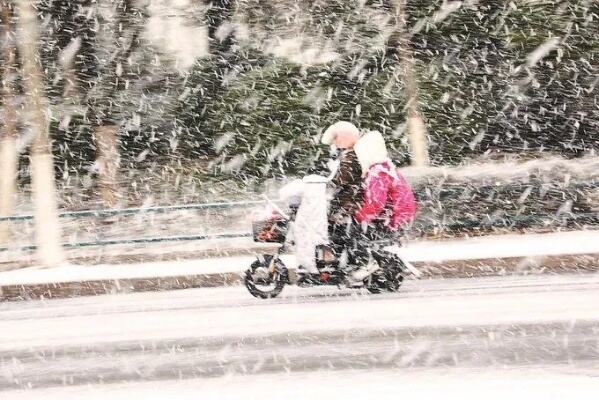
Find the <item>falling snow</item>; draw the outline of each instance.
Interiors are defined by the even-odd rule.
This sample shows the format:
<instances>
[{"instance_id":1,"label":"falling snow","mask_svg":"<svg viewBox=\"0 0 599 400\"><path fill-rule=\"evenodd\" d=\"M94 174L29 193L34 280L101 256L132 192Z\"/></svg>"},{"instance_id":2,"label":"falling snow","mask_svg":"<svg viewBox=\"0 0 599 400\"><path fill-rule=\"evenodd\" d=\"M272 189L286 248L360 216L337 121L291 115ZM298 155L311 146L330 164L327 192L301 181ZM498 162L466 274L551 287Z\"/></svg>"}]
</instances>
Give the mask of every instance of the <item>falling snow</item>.
<instances>
[{"instance_id":1,"label":"falling snow","mask_svg":"<svg viewBox=\"0 0 599 400\"><path fill-rule=\"evenodd\" d=\"M442 397L477 398L591 398L597 391L599 218L599 2L592 0L452 0L5 0L0 7L0 398L21 399L54 398L227 398L277 396L292 398L435 398ZM388 249L406 265L397 293L372 294L371 280L308 288L286 284L278 299L254 299L243 285L252 263L268 263L279 244L255 242L252 224L295 214L289 198L303 198L295 241L308 243L299 255L291 244L279 261L289 268L292 285L305 262L320 282L332 283L330 265L316 262L311 234L318 228L326 236L324 196L313 206L302 178L311 174L330 178L341 172L347 152L320 143L326 129L337 121L350 121L363 133L381 132L388 156L414 191L419 211L389 248L370 241L370 254ZM263 279L272 280L282 267L273 261ZM355 244L364 237L347 227ZM391 291L389 277L377 291ZM329 183L329 198L339 192Z\"/></svg>"}]
</instances>

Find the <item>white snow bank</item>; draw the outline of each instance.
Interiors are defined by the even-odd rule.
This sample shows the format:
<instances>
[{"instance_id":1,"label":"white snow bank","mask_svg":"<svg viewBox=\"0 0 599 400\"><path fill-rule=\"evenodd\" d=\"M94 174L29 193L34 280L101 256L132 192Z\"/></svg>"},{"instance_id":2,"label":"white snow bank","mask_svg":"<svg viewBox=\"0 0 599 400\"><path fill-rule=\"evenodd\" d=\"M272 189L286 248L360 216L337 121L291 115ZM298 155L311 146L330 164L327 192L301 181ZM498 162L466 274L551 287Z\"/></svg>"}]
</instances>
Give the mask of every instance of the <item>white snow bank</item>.
<instances>
[{"instance_id":1,"label":"white snow bank","mask_svg":"<svg viewBox=\"0 0 599 400\"><path fill-rule=\"evenodd\" d=\"M438 262L458 260L466 260L496 258L527 257L591 254L599 254L599 230L595 231L581 231L559 232L539 234L514 234L482 237L454 240L430 242L412 242L405 247L396 250L400 256L411 262Z\"/></svg>"},{"instance_id":2,"label":"white snow bank","mask_svg":"<svg viewBox=\"0 0 599 400\"><path fill-rule=\"evenodd\" d=\"M542 234L513 234L441 241L412 241L406 247L393 249L405 260L411 262L437 262L497 258L592 254L599 254L599 230L546 233ZM112 265L108 264L91 266L77 265L66 265L54 268L31 267L0 273L0 286L11 285L126 279L183 276L198 274L205 274L243 272L255 258L248 256L234 257ZM284 263L291 268L296 268L295 256L283 256Z\"/></svg>"},{"instance_id":3,"label":"white snow bank","mask_svg":"<svg viewBox=\"0 0 599 400\"><path fill-rule=\"evenodd\" d=\"M240 272L247 268L252 259L251 257L229 257L227 258L201 259L174 261L152 262L127 264L103 264L90 266L80 265L65 265L52 268L32 267L9 271L0 273L0 285L34 284L68 282L146 278L159 277L185 276L197 274L212 273Z\"/></svg>"},{"instance_id":4,"label":"white snow bank","mask_svg":"<svg viewBox=\"0 0 599 400\"><path fill-rule=\"evenodd\" d=\"M453 166L406 167L401 169L403 173L411 182L438 177L453 181L494 180L522 179L534 174L539 174L544 176L565 175L590 179L599 177L599 157L588 156L584 158L569 160L559 157L555 157L531 160L525 162L514 160L499 162L486 161L476 162L467 165Z\"/></svg>"}]
</instances>

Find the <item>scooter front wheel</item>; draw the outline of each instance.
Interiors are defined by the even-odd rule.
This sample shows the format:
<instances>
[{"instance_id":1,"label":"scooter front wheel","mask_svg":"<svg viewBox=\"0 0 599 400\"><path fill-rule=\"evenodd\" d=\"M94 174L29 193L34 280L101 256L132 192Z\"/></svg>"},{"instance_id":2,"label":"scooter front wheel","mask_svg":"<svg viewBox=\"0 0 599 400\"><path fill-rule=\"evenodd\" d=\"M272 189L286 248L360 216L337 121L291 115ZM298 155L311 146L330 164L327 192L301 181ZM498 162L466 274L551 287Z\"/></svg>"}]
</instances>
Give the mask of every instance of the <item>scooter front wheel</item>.
<instances>
[{"instance_id":1,"label":"scooter front wheel","mask_svg":"<svg viewBox=\"0 0 599 400\"><path fill-rule=\"evenodd\" d=\"M253 262L245 273L244 280L245 285L249 292L255 297L264 299L273 298L280 294L288 280L288 270L281 260L277 258L273 259L273 255L264 256L260 259Z\"/></svg>"}]
</instances>

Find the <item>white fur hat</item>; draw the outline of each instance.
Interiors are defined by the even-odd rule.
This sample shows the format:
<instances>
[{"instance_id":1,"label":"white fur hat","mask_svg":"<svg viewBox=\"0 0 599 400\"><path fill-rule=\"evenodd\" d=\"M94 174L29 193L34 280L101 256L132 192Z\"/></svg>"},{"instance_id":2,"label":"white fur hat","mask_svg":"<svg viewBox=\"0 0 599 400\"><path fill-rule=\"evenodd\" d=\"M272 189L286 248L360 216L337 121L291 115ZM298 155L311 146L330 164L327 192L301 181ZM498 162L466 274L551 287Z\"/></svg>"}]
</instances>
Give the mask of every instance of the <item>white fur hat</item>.
<instances>
[{"instance_id":1,"label":"white fur hat","mask_svg":"<svg viewBox=\"0 0 599 400\"><path fill-rule=\"evenodd\" d=\"M353 124L349 122L345 121L340 121L335 123L325 130L321 139L321 143L327 145L331 145L334 140L336 135L340 132L348 132L355 133L358 137L360 133L358 128Z\"/></svg>"},{"instance_id":2,"label":"white fur hat","mask_svg":"<svg viewBox=\"0 0 599 400\"><path fill-rule=\"evenodd\" d=\"M388 160L388 155L384 139L381 133L377 131L371 131L361 137L354 147L355 152L362 168L362 172L365 173L369 170L372 165Z\"/></svg>"}]
</instances>

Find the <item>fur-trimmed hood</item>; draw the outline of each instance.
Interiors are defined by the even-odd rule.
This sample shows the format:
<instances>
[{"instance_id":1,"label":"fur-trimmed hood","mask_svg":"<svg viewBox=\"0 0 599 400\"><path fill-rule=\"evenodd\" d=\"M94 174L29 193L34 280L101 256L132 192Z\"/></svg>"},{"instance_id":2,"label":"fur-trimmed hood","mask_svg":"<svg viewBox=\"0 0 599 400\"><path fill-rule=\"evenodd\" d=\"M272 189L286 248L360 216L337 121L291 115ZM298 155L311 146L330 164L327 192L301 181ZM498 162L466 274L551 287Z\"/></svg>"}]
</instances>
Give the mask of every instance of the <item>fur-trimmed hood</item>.
<instances>
[{"instance_id":1,"label":"fur-trimmed hood","mask_svg":"<svg viewBox=\"0 0 599 400\"><path fill-rule=\"evenodd\" d=\"M362 169L362 173L365 174L375 164L389 160L387 151L384 139L381 133L377 131L371 131L361 137L354 147L354 150L360 163Z\"/></svg>"}]
</instances>

